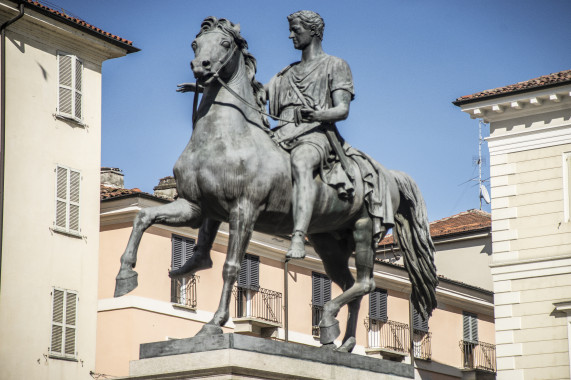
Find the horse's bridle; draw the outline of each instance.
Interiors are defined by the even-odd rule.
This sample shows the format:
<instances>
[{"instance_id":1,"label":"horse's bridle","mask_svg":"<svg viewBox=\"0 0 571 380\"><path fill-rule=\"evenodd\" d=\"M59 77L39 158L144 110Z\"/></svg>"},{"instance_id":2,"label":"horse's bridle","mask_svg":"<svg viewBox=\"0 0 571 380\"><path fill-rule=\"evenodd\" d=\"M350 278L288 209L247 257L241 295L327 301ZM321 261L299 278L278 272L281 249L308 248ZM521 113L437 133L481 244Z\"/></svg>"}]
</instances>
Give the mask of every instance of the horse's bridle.
<instances>
[{"instance_id":1,"label":"horse's bridle","mask_svg":"<svg viewBox=\"0 0 571 380\"><path fill-rule=\"evenodd\" d=\"M262 115L270 117L275 120L277 120L289 123L293 123L293 120L286 120L260 110L259 108L251 104L233 90L220 78L219 73L230 61L234 55L237 50L237 44L233 41L233 48L220 66L212 75L207 81L212 81L210 80L216 79L220 84L223 87L231 94L243 103L243 104L261 114ZM198 100L198 85L200 85L201 80L197 80L197 88L195 89L195 93L193 101L193 112L192 114L193 128L196 121L197 114ZM260 128L267 132L271 129L261 127Z\"/></svg>"}]
</instances>

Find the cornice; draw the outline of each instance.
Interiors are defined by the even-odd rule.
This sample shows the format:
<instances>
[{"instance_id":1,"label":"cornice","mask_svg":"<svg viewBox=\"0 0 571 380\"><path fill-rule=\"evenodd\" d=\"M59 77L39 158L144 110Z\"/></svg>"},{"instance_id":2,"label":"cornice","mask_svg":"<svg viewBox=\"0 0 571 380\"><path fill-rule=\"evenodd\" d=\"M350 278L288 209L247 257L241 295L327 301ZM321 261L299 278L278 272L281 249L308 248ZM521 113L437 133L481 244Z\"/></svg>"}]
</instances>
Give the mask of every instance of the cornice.
<instances>
[{"instance_id":1,"label":"cornice","mask_svg":"<svg viewBox=\"0 0 571 380\"><path fill-rule=\"evenodd\" d=\"M462 111L470 115L472 119L481 118L487 123L528 116L535 114L548 112L571 108L571 84L563 84L565 85L556 86L539 90L488 98L466 104L460 105Z\"/></svg>"}]
</instances>

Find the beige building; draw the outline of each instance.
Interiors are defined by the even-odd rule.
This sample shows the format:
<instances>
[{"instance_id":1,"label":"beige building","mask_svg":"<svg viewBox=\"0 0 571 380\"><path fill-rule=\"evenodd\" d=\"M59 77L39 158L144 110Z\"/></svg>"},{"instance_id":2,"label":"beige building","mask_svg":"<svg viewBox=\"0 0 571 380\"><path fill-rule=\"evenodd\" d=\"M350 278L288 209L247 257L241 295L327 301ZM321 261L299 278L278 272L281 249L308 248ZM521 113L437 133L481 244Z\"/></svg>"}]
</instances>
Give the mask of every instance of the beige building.
<instances>
[{"instance_id":1,"label":"beige building","mask_svg":"<svg viewBox=\"0 0 571 380\"><path fill-rule=\"evenodd\" d=\"M193 336L212 316L218 305L222 285L221 274L228 242L228 226L223 224L216 238L212 252L213 267L181 281L170 281L167 270L181 265L190 254L197 237L197 230L154 225L143 235L138 254L139 287L123 297L112 298L120 257L127 243L135 214L141 209L169 202L171 179L163 178L154 195L121 188L122 172L106 168L103 175L107 184L101 188L101 216L98 327L96 373L123 377L129 373L129 360L138 360L139 344ZM224 328L225 332L245 333L319 347L318 325L322 303L340 294L340 289L327 279L321 261L309 246L305 260L290 262L285 274L284 261L289 242L286 238L254 233L232 298L231 319ZM481 378L494 377L495 359L492 292L481 285L475 286L450 277L441 277L437 293L439 305L428 323L414 317L413 350L418 379L459 379L477 375ZM374 273L378 288L362 301L354 353L410 362L409 307L410 284L405 269L396 262L390 262L399 251L389 244L379 247ZM482 271L482 285L489 281L488 255L490 227L490 215L477 211L470 211L432 224L433 231L444 260L456 260L456 268L461 271L463 263L471 263L473 272ZM346 308L338 316L342 327L346 320ZM117 180L115 184L108 179L114 175Z\"/></svg>"},{"instance_id":2,"label":"beige building","mask_svg":"<svg viewBox=\"0 0 571 380\"><path fill-rule=\"evenodd\" d=\"M90 372L95 369L95 355L97 292L97 272L99 248L99 184L101 133L101 71L103 61L137 51L129 41L102 31L86 23L31 1L16 1L0 0L0 23L2 27L2 54L0 63L2 72L2 120L0 176L1 254L0 281L0 379L91 379Z\"/></svg>"},{"instance_id":3,"label":"beige building","mask_svg":"<svg viewBox=\"0 0 571 380\"><path fill-rule=\"evenodd\" d=\"M570 379L571 309L571 181L571 69L507 86L481 92L459 98L454 103L473 118L483 119L490 127L489 144L491 180L493 260L491 265L495 296L495 317L498 375L500 379Z\"/></svg>"}]
</instances>

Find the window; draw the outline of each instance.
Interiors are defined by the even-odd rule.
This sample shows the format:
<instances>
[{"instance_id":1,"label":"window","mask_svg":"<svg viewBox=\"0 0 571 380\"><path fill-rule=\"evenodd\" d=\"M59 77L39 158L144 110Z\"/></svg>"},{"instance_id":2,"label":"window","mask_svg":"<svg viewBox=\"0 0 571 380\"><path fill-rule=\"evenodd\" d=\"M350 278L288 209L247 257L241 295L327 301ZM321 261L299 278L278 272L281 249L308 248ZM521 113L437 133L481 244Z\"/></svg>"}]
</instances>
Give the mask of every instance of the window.
<instances>
[{"instance_id":1,"label":"window","mask_svg":"<svg viewBox=\"0 0 571 380\"><path fill-rule=\"evenodd\" d=\"M325 275L320 273L312 272L312 333L315 337L319 335L319 324L322 317L323 307L325 303L331 300L331 280Z\"/></svg>"},{"instance_id":2,"label":"window","mask_svg":"<svg viewBox=\"0 0 571 380\"><path fill-rule=\"evenodd\" d=\"M181 278L171 279L171 302L192 308L196 308L196 286L197 276L193 275L189 275ZM171 270L175 270L181 268L194 253L195 241L194 239L186 238L181 236L173 235L171 240L172 244L171 261Z\"/></svg>"},{"instance_id":3,"label":"window","mask_svg":"<svg viewBox=\"0 0 571 380\"><path fill-rule=\"evenodd\" d=\"M260 289L259 284L259 257L257 256L246 254L240 265L240 271L238 275L237 286L237 293L236 297L237 301L236 308L236 315L242 317L251 317L252 315L253 300L254 292L256 292Z\"/></svg>"},{"instance_id":4,"label":"window","mask_svg":"<svg viewBox=\"0 0 571 380\"><path fill-rule=\"evenodd\" d=\"M237 283L238 288L252 290L256 291L259 290L259 257L257 256L246 254L244 258L241 263L240 270Z\"/></svg>"},{"instance_id":5,"label":"window","mask_svg":"<svg viewBox=\"0 0 571 380\"><path fill-rule=\"evenodd\" d=\"M83 62L73 55L58 52L58 102L57 115L63 117L71 119L76 121L81 122L83 118L82 107L82 80Z\"/></svg>"},{"instance_id":6,"label":"window","mask_svg":"<svg viewBox=\"0 0 571 380\"><path fill-rule=\"evenodd\" d=\"M77 308L78 296L75 291L53 288L52 293L52 325L50 351L51 356L66 358L76 358L76 334Z\"/></svg>"},{"instance_id":7,"label":"window","mask_svg":"<svg viewBox=\"0 0 571 380\"><path fill-rule=\"evenodd\" d=\"M62 166L57 166L56 171L56 185L55 226L55 230L72 234L79 235L80 231L79 222L80 224L80 182L81 176L79 171Z\"/></svg>"},{"instance_id":8,"label":"window","mask_svg":"<svg viewBox=\"0 0 571 380\"><path fill-rule=\"evenodd\" d=\"M424 320L421 314L417 312L417 311L413 306L413 329L422 332L428 332L428 320Z\"/></svg>"},{"instance_id":9,"label":"window","mask_svg":"<svg viewBox=\"0 0 571 380\"><path fill-rule=\"evenodd\" d=\"M467 342L474 343L478 343L478 322L477 315L467 312L463 312L463 340Z\"/></svg>"},{"instance_id":10,"label":"window","mask_svg":"<svg viewBox=\"0 0 571 380\"><path fill-rule=\"evenodd\" d=\"M387 317L387 302L388 294L386 290L377 288L369 294L369 319L374 323L373 321L379 321L386 322L388 318Z\"/></svg>"}]
</instances>

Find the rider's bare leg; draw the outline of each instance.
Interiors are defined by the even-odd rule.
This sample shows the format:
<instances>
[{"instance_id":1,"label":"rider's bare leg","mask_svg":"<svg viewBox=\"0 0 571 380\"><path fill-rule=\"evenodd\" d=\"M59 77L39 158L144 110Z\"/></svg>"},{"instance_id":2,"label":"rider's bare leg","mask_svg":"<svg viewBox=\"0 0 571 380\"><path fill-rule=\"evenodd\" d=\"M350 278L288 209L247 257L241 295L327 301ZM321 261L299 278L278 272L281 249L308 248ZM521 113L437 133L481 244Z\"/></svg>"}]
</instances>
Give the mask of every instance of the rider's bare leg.
<instances>
[{"instance_id":1,"label":"rider's bare leg","mask_svg":"<svg viewBox=\"0 0 571 380\"><path fill-rule=\"evenodd\" d=\"M168 272L171 278L178 278L204 269L208 269L212 267L212 261L210 255L210 251L211 249L221 222L207 218L203 222L202 226L200 227L197 244L194 248L194 251L190 258L179 269Z\"/></svg>"},{"instance_id":2,"label":"rider's bare leg","mask_svg":"<svg viewBox=\"0 0 571 380\"><path fill-rule=\"evenodd\" d=\"M291 157L293 184L292 200L294 224L294 229L290 247L286 255L287 258L300 259L305 258L305 237L311 218L316 197L317 189L314 179L314 172L320 162L320 155L316 148L310 145L301 145L291 150Z\"/></svg>"}]
</instances>

